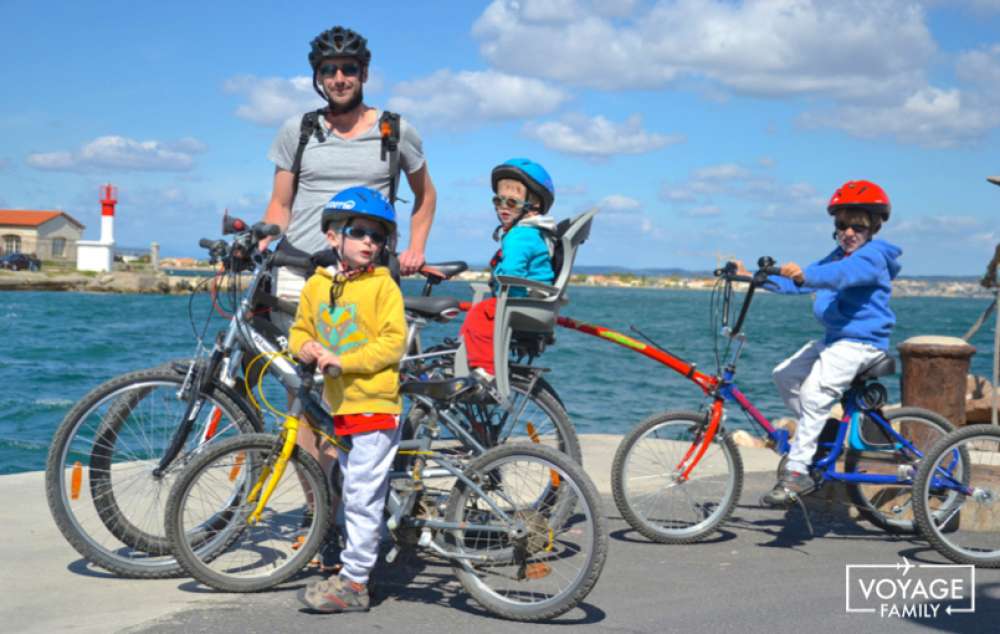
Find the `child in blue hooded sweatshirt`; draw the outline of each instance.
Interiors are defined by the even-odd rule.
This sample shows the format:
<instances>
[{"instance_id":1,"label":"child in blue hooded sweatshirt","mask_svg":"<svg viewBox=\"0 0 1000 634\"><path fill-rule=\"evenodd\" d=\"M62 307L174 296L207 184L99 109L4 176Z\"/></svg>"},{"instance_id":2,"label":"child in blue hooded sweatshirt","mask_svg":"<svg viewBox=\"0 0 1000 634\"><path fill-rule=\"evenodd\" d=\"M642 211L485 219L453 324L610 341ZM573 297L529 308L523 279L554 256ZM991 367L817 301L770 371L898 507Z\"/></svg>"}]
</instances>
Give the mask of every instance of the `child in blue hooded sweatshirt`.
<instances>
[{"instance_id":1,"label":"child in blue hooded sweatshirt","mask_svg":"<svg viewBox=\"0 0 1000 634\"><path fill-rule=\"evenodd\" d=\"M552 237L557 223L547 214L554 201L554 185L547 171L536 162L522 158L514 158L492 169L491 180L494 194L492 201L500 225L495 235L501 239L501 247L491 259L492 274L524 278L548 284L553 282L552 256L554 246ZM490 298L474 305L464 321L460 333L465 343L469 367L491 379L495 373L493 349L493 331L495 318L496 298ZM525 296L528 292L522 288L511 288L510 296Z\"/></svg>"},{"instance_id":2,"label":"child in blue hooded sweatshirt","mask_svg":"<svg viewBox=\"0 0 1000 634\"><path fill-rule=\"evenodd\" d=\"M783 399L798 420L786 467L775 486L761 501L767 506L784 506L816 486L808 470L817 448L818 439L831 410L859 372L887 353L895 316L889 305L893 280L901 269L896 259L903 253L897 246L873 238L890 215L891 205L883 189L870 181L848 181L833 194L827 209L835 221L834 237L839 245L830 254L803 270L792 261L781 266L781 276L771 276L764 288L784 294L815 293L813 312L826 330L824 339L811 341L773 370L773 378Z\"/></svg>"}]
</instances>

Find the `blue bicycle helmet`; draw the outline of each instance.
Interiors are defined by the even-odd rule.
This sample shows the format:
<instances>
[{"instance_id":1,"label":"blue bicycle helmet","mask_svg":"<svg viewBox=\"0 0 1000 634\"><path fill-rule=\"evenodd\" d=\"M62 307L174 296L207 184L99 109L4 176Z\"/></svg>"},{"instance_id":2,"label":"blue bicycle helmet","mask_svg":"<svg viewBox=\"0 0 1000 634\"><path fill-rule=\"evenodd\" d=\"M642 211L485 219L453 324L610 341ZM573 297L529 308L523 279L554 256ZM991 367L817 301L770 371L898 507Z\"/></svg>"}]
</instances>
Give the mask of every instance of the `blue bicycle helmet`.
<instances>
[{"instance_id":1,"label":"blue bicycle helmet","mask_svg":"<svg viewBox=\"0 0 1000 634\"><path fill-rule=\"evenodd\" d=\"M555 196L553 183L549 174L540 164L525 158L513 158L492 169L491 179L493 192L497 191L498 181L502 179L512 179L523 183L531 193L537 196L542 202L541 213L546 214L553 204Z\"/></svg>"},{"instance_id":2,"label":"blue bicycle helmet","mask_svg":"<svg viewBox=\"0 0 1000 634\"><path fill-rule=\"evenodd\" d=\"M347 188L334 196L324 207L321 218L321 229L325 234L329 223L340 220L348 220L354 217L365 217L379 222L385 226L390 234L396 233L396 221L394 209L386 197L377 191L361 186Z\"/></svg>"}]
</instances>

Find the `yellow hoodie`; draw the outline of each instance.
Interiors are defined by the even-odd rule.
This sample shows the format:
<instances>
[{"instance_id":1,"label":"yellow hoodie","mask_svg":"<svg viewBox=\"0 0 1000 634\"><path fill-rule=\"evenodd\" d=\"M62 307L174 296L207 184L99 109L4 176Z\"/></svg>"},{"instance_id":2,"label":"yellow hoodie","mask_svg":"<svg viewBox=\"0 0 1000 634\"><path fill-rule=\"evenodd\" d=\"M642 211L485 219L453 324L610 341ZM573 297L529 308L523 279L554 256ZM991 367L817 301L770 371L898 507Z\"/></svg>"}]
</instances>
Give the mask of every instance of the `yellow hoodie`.
<instances>
[{"instance_id":1,"label":"yellow hoodie","mask_svg":"<svg viewBox=\"0 0 1000 634\"><path fill-rule=\"evenodd\" d=\"M334 415L369 413L399 414L403 408L399 390L398 364L405 351L406 326L402 293L386 267L377 267L374 271L345 282L332 310L330 306L330 290L336 270L320 269L307 281L302 291L295 321L290 332L289 349L295 356L310 339L316 341L341 358L342 374L338 378L324 378L324 396Z\"/></svg>"}]
</instances>

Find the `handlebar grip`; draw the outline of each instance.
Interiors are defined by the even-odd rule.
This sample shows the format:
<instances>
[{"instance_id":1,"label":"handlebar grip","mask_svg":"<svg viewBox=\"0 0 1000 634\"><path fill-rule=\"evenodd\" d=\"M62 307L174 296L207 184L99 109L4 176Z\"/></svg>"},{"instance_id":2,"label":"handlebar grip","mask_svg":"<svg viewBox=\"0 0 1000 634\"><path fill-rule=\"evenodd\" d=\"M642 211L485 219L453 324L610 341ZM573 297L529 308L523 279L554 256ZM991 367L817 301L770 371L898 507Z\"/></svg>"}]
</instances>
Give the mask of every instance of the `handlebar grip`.
<instances>
[{"instance_id":1,"label":"handlebar grip","mask_svg":"<svg viewBox=\"0 0 1000 634\"><path fill-rule=\"evenodd\" d=\"M781 271L780 267L772 266L762 267L761 271L767 275L776 275L781 276Z\"/></svg>"},{"instance_id":2,"label":"handlebar grip","mask_svg":"<svg viewBox=\"0 0 1000 634\"><path fill-rule=\"evenodd\" d=\"M314 270L315 266L309 256L297 256L288 254L281 251L276 251L272 257L272 265L279 267L288 267L303 270L311 273Z\"/></svg>"},{"instance_id":3,"label":"handlebar grip","mask_svg":"<svg viewBox=\"0 0 1000 634\"><path fill-rule=\"evenodd\" d=\"M279 225L259 222L254 225L252 229L255 234L260 237L277 236L281 234L281 230Z\"/></svg>"},{"instance_id":4,"label":"handlebar grip","mask_svg":"<svg viewBox=\"0 0 1000 634\"><path fill-rule=\"evenodd\" d=\"M203 238L199 240L198 245L202 248L211 250L215 246L216 242L213 240L207 238Z\"/></svg>"}]
</instances>

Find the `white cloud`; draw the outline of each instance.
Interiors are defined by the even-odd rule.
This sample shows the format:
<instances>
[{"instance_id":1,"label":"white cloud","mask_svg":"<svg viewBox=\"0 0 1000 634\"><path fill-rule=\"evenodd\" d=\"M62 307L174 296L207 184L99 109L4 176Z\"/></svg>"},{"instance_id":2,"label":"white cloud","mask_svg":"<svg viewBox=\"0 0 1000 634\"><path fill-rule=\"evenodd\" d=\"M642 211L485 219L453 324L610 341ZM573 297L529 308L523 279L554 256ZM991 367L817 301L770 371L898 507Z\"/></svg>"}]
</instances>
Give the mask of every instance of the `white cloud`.
<instances>
[{"instance_id":1,"label":"white cloud","mask_svg":"<svg viewBox=\"0 0 1000 634\"><path fill-rule=\"evenodd\" d=\"M521 0L495 0L473 25L473 33L480 41L482 54L497 68L605 90L660 87L682 76L711 79L737 92L761 95L816 94L869 98L874 94L889 95L900 87L920 83L924 65L937 50L927 27L922 6L911 0L891 0L875 3L859 0L748 0L736 3L722 0L662 0L637 13L631 5L625 13L630 19L610 19L594 7L599 3L575 2L559 21L534 3Z\"/></svg>"},{"instance_id":2,"label":"white cloud","mask_svg":"<svg viewBox=\"0 0 1000 634\"><path fill-rule=\"evenodd\" d=\"M979 140L991 129L1000 123L1000 116L996 107L984 102L980 96L973 93L964 93L958 89L945 90L932 87L925 87L909 95L899 104L887 106L845 106L832 111L805 114L799 119L804 125L839 128L858 138L872 139L884 136L891 136L904 143L913 143L931 147L948 147Z\"/></svg>"},{"instance_id":3,"label":"white cloud","mask_svg":"<svg viewBox=\"0 0 1000 634\"><path fill-rule=\"evenodd\" d=\"M324 102L313 89L311 76L298 76L290 78L269 77L261 78L251 75L241 75L225 81L222 88L225 92L244 96L248 102L238 106L236 110L237 116L263 126L272 126L280 124L289 118L323 106Z\"/></svg>"},{"instance_id":4,"label":"white cloud","mask_svg":"<svg viewBox=\"0 0 1000 634\"><path fill-rule=\"evenodd\" d=\"M638 154L650 152L683 141L683 136L652 133L642 129L642 117L638 114L634 114L619 124L602 116L588 117L578 114L570 114L557 121L529 124L525 126L525 132L528 136L539 139L546 147L563 153L579 155L595 159L602 159L618 154Z\"/></svg>"},{"instance_id":5,"label":"white cloud","mask_svg":"<svg viewBox=\"0 0 1000 634\"><path fill-rule=\"evenodd\" d=\"M732 163L723 163L694 169L688 179L678 183L666 183L660 191L661 199L674 204L687 216L714 216L722 213L722 208L715 202L719 198L727 198L756 208L755 217L766 220L783 220L815 217L816 209L824 209L824 199L811 184L800 182L783 183L765 170L770 166L766 164L763 169Z\"/></svg>"},{"instance_id":6,"label":"white cloud","mask_svg":"<svg viewBox=\"0 0 1000 634\"><path fill-rule=\"evenodd\" d=\"M570 98L569 94L540 80L494 71L453 71L444 69L425 77L403 82L397 85L387 105L390 109L405 113L408 117L428 119L450 127L462 127L486 121L508 120L546 114L553 111Z\"/></svg>"},{"instance_id":7,"label":"white cloud","mask_svg":"<svg viewBox=\"0 0 1000 634\"><path fill-rule=\"evenodd\" d=\"M962 53L956 61L956 73L959 78L971 84L980 86L984 89L994 94L1000 90L1000 43L994 45Z\"/></svg>"},{"instance_id":8,"label":"white cloud","mask_svg":"<svg viewBox=\"0 0 1000 634\"><path fill-rule=\"evenodd\" d=\"M644 212L642 203L637 199L620 194L612 194L605 197L593 205L584 206L584 210L595 206L600 210L599 221L603 228L601 232L622 233L634 233L636 228L649 237L658 237L661 233L650 216Z\"/></svg>"},{"instance_id":9,"label":"white cloud","mask_svg":"<svg viewBox=\"0 0 1000 634\"><path fill-rule=\"evenodd\" d=\"M196 139L188 137L174 142L140 141L120 136L113 135L99 137L75 151L61 151L31 154L27 158L27 164L38 169L54 171L83 171L108 168L139 171L184 171L192 169L194 164L193 155L204 151L207 147Z\"/></svg>"}]
</instances>

